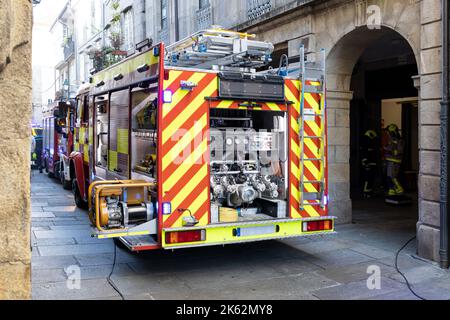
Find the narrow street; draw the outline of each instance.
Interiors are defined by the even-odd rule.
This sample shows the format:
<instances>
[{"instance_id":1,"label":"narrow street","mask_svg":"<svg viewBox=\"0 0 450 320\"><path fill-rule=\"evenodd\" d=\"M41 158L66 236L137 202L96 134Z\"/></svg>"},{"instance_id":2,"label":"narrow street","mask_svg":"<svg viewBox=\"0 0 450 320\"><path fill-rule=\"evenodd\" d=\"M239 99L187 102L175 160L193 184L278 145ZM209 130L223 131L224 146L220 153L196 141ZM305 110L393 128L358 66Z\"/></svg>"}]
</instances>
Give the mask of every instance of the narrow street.
<instances>
[{"instance_id":1,"label":"narrow street","mask_svg":"<svg viewBox=\"0 0 450 320\"><path fill-rule=\"evenodd\" d=\"M353 225L337 226L338 234L330 237L294 239L285 241L273 241L221 247L212 247L173 251L159 251L140 254L132 254L117 248L116 266L112 279L126 299L222 299L226 300L293 299L320 300L339 299L417 299L408 290L402 278L395 270L395 254L415 233L415 219L407 218L410 208L385 207L376 215L369 215L356 204ZM113 267L114 245L113 240L99 240L91 238L90 228L86 212L75 208L72 193L64 190L59 183L33 170L32 175L32 285L33 299L120 299L119 295L106 280ZM438 266L417 258L415 245L411 244L401 255L399 266L411 283L416 292L427 299L450 299L450 272L441 270ZM381 289L369 290L367 284L369 266L378 266L381 271ZM68 289L68 279L75 267L80 269L81 284L79 289Z\"/></svg>"}]
</instances>

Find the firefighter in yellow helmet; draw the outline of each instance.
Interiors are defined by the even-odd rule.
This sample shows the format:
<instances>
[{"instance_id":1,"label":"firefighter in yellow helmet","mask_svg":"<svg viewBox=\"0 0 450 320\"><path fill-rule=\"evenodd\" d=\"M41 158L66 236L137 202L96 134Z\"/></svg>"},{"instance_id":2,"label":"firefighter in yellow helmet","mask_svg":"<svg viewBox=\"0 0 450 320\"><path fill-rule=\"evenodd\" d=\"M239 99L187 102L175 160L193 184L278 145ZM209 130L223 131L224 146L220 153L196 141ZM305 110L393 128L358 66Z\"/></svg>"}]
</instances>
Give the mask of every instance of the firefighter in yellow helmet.
<instances>
[{"instance_id":1,"label":"firefighter in yellow helmet","mask_svg":"<svg viewBox=\"0 0 450 320\"><path fill-rule=\"evenodd\" d=\"M363 193L365 198L369 198L372 196L373 192L374 183L377 166L377 148L378 144L377 142L378 134L373 130L367 130L363 138L362 151L362 163L364 185L363 188Z\"/></svg>"},{"instance_id":2,"label":"firefighter in yellow helmet","mask_svg":"<svg viewBox=\"0 0 450 320\"><path fill-rule=\"evenodd\" d=\"M387 195L390 196L400 196L404 194L404 189L398 179L399 174L403 159L404 149L404 142L401 136L400 131L397 125L392 124L387 127L388 137L387 145L385 147L385 156L387 179L387 185L389 189Z\"/></svg>"}]
</instances>

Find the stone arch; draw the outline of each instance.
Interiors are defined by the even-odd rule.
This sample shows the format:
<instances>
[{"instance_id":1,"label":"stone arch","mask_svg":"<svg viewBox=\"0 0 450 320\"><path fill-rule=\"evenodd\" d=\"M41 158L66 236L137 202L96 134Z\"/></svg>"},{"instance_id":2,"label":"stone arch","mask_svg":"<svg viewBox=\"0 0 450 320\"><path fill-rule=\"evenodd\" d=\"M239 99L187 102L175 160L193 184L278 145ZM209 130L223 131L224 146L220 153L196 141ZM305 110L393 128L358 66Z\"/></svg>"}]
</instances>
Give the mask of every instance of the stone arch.
<instances>
[{"instance_id":1,"label":"stone arch","mask_svg":"<svg viewBox=\"0 0 450 320\"><path fill-rule=\"evenodd\" d=\"M350 103L353 97L350 87L354 68L366 49L388 34L394 35L405 40L415 57L415 61L419 68L419 50L413 42L393 27L384 25L378 29L370 30L365 26L349 28L344 28L341 37L330 45L327 51L327 99L329 122L329 148L330 198L331 205L335 208L340 222L345 223L351 222L352 216L352 201L350 197Z\"/></svg>"},{"instance_id":2,"label":"stone arch","mask_svg":"<svg viewBox=\"0 0 450 320\"><path fill-rule=\"evenodd\" d=\"M357 27L343 35L327 52L327 64L328 86L329 90L336 90L349 91L352 72L358 60L367 48L388 33L396 34L402 38L408 43L411 50L414 54L419 71L420 69L419 49L415 47L413 42L397 30L383 24L379 29L369 30L367 26Z\"/></svg>"}]
</instances>

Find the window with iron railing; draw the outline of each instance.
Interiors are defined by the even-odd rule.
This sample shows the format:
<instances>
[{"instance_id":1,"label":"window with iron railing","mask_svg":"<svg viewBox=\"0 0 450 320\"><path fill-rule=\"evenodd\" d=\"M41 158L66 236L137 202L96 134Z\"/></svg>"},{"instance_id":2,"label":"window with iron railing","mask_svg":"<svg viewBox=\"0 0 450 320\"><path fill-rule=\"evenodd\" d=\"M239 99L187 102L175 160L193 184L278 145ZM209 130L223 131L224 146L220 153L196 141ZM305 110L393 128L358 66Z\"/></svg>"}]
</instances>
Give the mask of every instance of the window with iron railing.
<instances>
[{"instance_id":1,"label":"window with iron railing","mask_svg":"<svg viewBox=\"0 0 450 320\"><path fill-rule=\"evenodd\" d=\"M125 50L128 51L133 49L135 45L134 37L133 18L133 12L131 8L130 10L126 11L123 16L123 35Z\"/></svg>"},{"instance_id":2,"label":"window with iron railing","mask_svg":"<svg viewBox=\"0 0 450 320\"><path fill-rule=\"evenodd\" d=\"M272 0L247 0L247 16L249 20L253 20L256 19L272 10L273 6L272 4Z\"/></svg>"},{"instance_id":3,"label":"window with iron railing","mask_svg":"<svg viewBox=\"0 0 450 320\"><path fill-rule=\"evenodd\" d=\"M209 28L213 23L212 22L212 7L209 1L210 0L200 0L199 3L199 10L197 10L197 29L200 30Z\"/></svg>"},{"instance_id":4,"label":"window with iron railing","mask_svg":"<svg viewBox=\"0 0 450 320\"><path fill-rule=\"evenodd\" d=\"M167 29L168 27L168 0L161 0L161 29Z\"/></svg>"}]
</instances>

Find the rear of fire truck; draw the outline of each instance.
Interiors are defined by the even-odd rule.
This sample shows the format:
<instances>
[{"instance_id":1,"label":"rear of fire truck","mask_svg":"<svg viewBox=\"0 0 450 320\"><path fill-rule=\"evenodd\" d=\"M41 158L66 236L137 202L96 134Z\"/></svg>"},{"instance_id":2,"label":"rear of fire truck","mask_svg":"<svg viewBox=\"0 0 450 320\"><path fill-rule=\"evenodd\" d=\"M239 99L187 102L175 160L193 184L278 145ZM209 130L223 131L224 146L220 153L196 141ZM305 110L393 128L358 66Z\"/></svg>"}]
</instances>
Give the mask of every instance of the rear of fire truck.
<instances>
[{"instance_id":1,"label":"rear of fire truck","mask_svg":"<svg viewBox=\"0 0 450 320\"><path fill-rule=\"evenodd\" d=\"M55 177L60 180L62 169L61 158L63 155L68 153L68 149L72 142L71 141L69 130L68 118L71 108L71 104L66 102L56 102L43 111L43 138L42 161L41 167L45 168L50 177Z\"/></svg>"},{"instance_id":2,"label":"rear of fire truck","mask_svg":"<svg viewBox=\"0 0 450 320\"><path fill-rule=\"evenodd\" d=\"M328 201L325 81L325 67L323 53L317 55L316 62L305 62L303 49L300 50L300 63L295 66L256 72L271 62L272 44L254 40L252 35L220 30L206 30L165 48L162 44L144 54L153 55L158 51L159 59L158 90L150 91L129 106L129 148L126 155L129 161L129 174L121 180L101 179L93 172L93 180L87 193L87 199L96 236L100 238L118 238L132 250L139 251L162 248L171 249L218 245L334 233L334 217L329 214ZM98 87L104 81L98 78L92 85Z\"/></svg>"}]
</instances>

